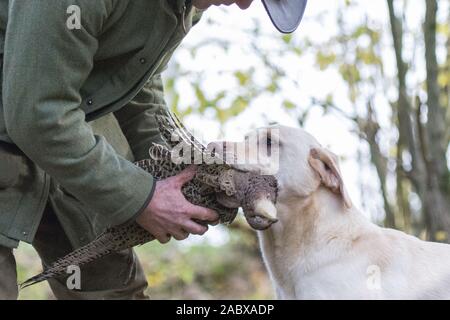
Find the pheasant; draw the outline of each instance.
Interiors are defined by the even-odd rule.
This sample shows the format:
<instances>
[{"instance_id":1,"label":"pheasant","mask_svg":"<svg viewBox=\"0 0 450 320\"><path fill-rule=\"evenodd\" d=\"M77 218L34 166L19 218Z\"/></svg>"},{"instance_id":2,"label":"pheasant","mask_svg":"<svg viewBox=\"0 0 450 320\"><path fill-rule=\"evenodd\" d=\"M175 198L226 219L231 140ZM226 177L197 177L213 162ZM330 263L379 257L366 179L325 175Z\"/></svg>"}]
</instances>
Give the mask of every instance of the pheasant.
<instances>
[{"instance_id":1,"label":"pheasant","mask_svg":"<svg viewBox=\"0 0 450 320\"><path fill-rule=\"evenodd\" d=\"M199 142L193 136L176 117L168 111L161 111L156 117L161 135L168 147L155 143L149 150L149 158L135 163L139 167L148 172L157 180L161 180L176 175L187 167L189 163L173 161L171 150L180 145L179 139L184 146L191 147L192 152L189 156L190 160L199 156L215 160L213 164L199 164L194 178L182 187L182 192L186 199L192 203L215 210L219 215L221 224L230 224L235 218L238 212L238 208L242 207L246 219L250 226L257 230L264 230L277 221L275 204L277 195L277 181L273 176L263 175L233 169L213 152L207 152L207 148ZM67 268L72 265L81 266L105 256L111 253L120 251L152 241L154 237L134 221L109 228L91 242L62 257L53 263L41 273L20 284L21 289L49 279L55 277L66 275Z\"/></svg>"}]
</instances>

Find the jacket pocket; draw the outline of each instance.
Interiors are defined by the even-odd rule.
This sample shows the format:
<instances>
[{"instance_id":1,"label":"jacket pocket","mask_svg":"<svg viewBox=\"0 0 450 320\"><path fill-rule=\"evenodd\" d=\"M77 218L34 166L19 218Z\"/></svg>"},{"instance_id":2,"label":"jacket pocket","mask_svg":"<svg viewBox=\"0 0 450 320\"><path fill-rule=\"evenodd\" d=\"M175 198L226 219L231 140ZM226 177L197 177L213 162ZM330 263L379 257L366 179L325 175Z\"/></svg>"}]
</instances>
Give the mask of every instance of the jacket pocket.
<instances>
[{"instance_id":1,"label":"jacket pocket","mask_svg":"<svg viewBox=\"0 0 450 320\"><path fill-rule=\"evenodd\" d=\"M10 153L0 148L0 189L5 189L9 188L13 186L18 182L20 174L20 164L22 160L20 156Z\"/></svg>"}]
</instances>

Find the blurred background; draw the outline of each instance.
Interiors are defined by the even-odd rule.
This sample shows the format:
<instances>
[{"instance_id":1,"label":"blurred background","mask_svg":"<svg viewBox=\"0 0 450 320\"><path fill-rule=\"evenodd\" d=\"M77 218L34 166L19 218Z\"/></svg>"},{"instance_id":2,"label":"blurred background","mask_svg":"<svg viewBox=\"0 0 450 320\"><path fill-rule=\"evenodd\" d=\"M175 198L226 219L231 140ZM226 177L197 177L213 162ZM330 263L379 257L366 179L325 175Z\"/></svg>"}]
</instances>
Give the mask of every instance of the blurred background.
<instances>
[{"instance_id":1,"label":"blurred background","mask_svg":"<svg viewBox=\"0 0 450 320\"><path fill-rule=\"evenodd\" d=\"M379 1L357 0L310 0L303 21L295 35L280 35L272 26L260 1L256 0L250 9L244 12L235 7L212 8L205 13L200 23L194 27L174 57L164 75L168 105L200 139L207 141L218 139L240 140L247 131L274 122L286 125L303 127L340 157L345 183L354 202L368 218L380 225L406 231L423 239L448 242L450 231L450 139L450 0L391 0ZM186 241L164 245L150 243L137 249L148 278L150 296L155 299L272 299L274 295L259 252L256 234L239 218L232 226L218 226L210 229L205 237L191 237ZM31 246L23 244L15 252L18 262L19 282L41 271L40 262ZM51 293L45 283L21 291L20 299L52 299Z\"/></svg>"}]
</instances>

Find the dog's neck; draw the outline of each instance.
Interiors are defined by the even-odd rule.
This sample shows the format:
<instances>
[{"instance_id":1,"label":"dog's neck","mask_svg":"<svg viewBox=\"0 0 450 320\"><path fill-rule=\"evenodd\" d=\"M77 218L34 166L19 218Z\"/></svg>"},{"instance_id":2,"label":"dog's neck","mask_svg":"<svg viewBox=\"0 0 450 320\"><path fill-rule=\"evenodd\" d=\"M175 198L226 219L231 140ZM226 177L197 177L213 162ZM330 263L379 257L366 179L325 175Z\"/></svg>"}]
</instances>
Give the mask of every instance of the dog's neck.
<instances>
[{"instance_id":1,"label":"dog's neck","mask_svg":"<svg viewBox=\"0 0 450 320\"><path fill-rule=\"evenodd\" d=\"M314 270L329 263L347 253L353 242L359 238L362 232L373 226L356 208L345 208L339 196L321 187L310 196L305 198L280 199L277 206L279 221L269 229L259 233L260 242L266 264L275 283L291 284L295 283L291 277ZM287 285L283 285L284 290Z\"/></svg>"}]
</instances>

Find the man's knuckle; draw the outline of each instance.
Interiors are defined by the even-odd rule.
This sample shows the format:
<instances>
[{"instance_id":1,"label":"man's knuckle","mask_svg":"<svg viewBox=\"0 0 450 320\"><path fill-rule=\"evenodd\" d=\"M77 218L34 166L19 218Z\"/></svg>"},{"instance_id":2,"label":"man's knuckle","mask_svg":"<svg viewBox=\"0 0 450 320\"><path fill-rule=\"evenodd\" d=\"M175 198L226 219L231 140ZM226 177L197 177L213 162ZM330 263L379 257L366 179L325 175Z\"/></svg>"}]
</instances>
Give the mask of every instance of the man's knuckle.
<instances>
[{"instance_id":1,"label":"man's knuckle","mask_svg":"<svg viewBox=\"0 0 450 320\"><path fill-rule=\"evenodd\" d=\"M164 244L169 242L170 241L170 237L165 237L167 238L163 238L161 243L163 243Z\"/></svg>"},{"instance_id":2,"label":"man's knuckle","mask_svg":"<svg viewBox=\"0 0 450 320\"><path fill-rule=\"evenodd\" d=\"M203 226L199 226L198 229L198 234L202 235L207 232L208 228Z\"/></svg>"},{"instance_id":3,"label":"man's knuckle","mask_svg":"<svg viewBox=\"0 0 450 320\"><path fill-rule=\"evenodd\" d=\"M179 241L180 241L184 240L188 238L188 234L182 234L184 235L179 235L175 238Z\"/></svg>"},{"instance_id":4,"label":"man's knuckle","mask_svg":"<svg viewBox=\"0 0 450 320\"><path fill-rule=\"evenodd\" d=\"M184 215L179 214L178 215L174 215L173 219L172 221L174 226L178 226L182 224L183 224L184 221L183 216Z\"/></svg>"},{"instance_id":5,"label":"man's knuckle","mask_svg":"<svg viewBox=\"0 0 450 320\"><path fill-rule=\"evenodd\" d=\"M212 220L216 218L216 214L214 212L210 211L206 211L205 213L205 217L210 220Z\"/></svg>"},{"instance_id":6,"label":"man's knuckle","mask_svg":"<svg viewBox=\"0 0 450 320\"><path fill-rule=\"evenodd\" d=\"M191 217L193 217L195 215L195 211L193 210L191 209L193 208L187 207L184 210L184 215Z\"/></svg>"}]
</instances>

